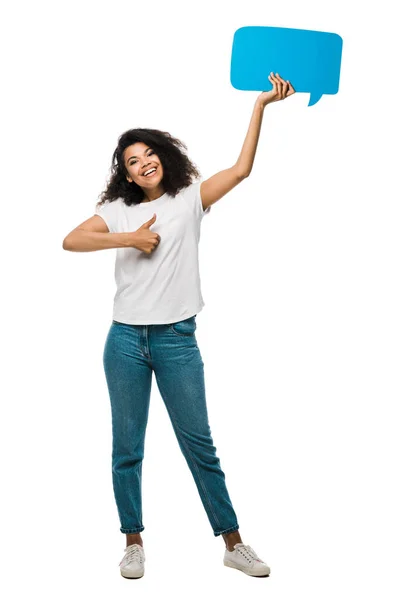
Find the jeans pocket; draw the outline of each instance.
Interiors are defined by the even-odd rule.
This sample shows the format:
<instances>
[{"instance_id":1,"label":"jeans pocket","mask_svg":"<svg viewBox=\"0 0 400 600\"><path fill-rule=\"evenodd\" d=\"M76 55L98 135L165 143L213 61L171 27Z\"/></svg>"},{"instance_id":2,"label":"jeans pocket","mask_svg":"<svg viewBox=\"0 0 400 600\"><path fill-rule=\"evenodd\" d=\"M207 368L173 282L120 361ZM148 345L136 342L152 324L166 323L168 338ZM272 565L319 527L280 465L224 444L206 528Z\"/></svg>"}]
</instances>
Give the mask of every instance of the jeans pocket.
<instances>
[{"instance_id":1,"label":"jeans pocket","mask_svg":"<svg viewBox=\"0 0 400 600\"><path fill-rule=\"evenodd\" d=\"M196 330L197 325L196 324L196 318L195 320L196 315L192 316L192 317L170 324L170 330L177 335L182 336L193 336Z\"/></svg>"}]
</instances>

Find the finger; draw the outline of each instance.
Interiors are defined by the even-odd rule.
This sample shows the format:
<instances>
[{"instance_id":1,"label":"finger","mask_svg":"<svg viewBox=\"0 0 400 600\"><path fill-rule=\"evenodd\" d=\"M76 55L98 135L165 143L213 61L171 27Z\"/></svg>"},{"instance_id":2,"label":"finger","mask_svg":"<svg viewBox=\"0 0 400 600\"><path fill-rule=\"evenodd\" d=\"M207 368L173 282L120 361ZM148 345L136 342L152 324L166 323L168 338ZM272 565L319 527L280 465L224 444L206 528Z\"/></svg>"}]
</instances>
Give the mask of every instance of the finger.
<instances>
[{"instance_id":1,"label":"finger","mask_svg":"<svg viewBox=\"0 0 400 600\"><path fill-rule=\"evenodd\" d=\"M150 224L153 224L156 218L156 216L154 213L153 217L143 224L144 227L148 227L152 225Z\"/></svg>"},{"instance_id":2,"label":"finger","mask_svg":"<svg viewBox=\"0 0 400 600\"><path fill-rule=\"evenodd\" d=\"M269 76L268 77L268 78L272 84L273 86L273 90L276 91L276 82L274 78L272 73L271 72Z\"/></svg>"},{"instance_id":3,"label":"finger","mask_svg":"<svg viewBox=\"0 0 400 600\"><path fill-rule=\"evenodd\" d=\"M275 73L274 77L275 77L276 84L276 88L278 93L278 97L280 101L283 98L282 93L282 84L279 77L278 76L277 77L278 73Z\"/></svg>"},{"instance_id":4,"label":"finger","mask_svg":"<svg viewBox=\"0 0 400 600\"><path fill-rule=\"evenodd\" d=\"M278 83L278 81L276 77L272 71L269 76L269 77L276 86Z\"/></svg>"},{"instance_id":5,"label":"finger","mask_svg":"<svg viewBox=\"0 0 400 600\"><path fill-rule=\"evenodd\" d=\"M282 98L285 98L287 95L288 87L288 83L284 80L283 80L281 76L277 73L276 75L282 86Z\"/></svg>"},{"instance_id":6,"label":"finger","mask_svg":"<svg viewBox=\"0 0 400 600\"><path fill-rule=\"evenodd\" d=\"M288 85L288 91L287 95L291 95L291 94L295 93L295 90L289 80L287 81Z\"/></svg>"}]
</instances>

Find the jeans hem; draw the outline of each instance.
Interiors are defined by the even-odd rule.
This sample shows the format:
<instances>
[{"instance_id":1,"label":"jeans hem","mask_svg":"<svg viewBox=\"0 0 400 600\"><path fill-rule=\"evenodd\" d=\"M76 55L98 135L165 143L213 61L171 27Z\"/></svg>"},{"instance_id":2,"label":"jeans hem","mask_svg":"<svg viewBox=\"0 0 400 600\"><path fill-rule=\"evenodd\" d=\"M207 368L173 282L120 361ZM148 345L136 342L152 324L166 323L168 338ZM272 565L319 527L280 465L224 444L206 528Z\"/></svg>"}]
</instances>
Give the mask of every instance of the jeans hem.
<instances>
[{"instance_id":1,"label":"jeans hem","mask_svg":"<svg viewBox=\"0 0 400 600\"><path fill-rule=\"evenodd\" d=\"M144 526L140 526L142 527L130 528L125 528L121 527L120 530L122 533L129 534L139 533L143 531L144 530Z\"/></svg>"},{"instance_id":2,"label":"jeans hem","mask_svg":"<svg viewBox=\"0 0 400 600\"><path fill-rule=\"evenodd\" d=\"M216 532L215 530L214 532L214 536L218 536L222 534L230 533L239 529L239 525L237 525L230 528Z\"/></svg>"}]
</instances>

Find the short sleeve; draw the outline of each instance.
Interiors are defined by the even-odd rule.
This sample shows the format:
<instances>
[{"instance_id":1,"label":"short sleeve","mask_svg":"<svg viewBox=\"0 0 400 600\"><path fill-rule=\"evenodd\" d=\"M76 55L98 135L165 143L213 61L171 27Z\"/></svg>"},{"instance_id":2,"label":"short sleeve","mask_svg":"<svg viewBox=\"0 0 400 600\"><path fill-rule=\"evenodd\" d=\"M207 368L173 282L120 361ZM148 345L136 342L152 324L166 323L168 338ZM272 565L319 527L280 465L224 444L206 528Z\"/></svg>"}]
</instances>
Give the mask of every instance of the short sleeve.
<instances>
[{"instance_id":1,"label":"short sleeve","mask_svg":"<svg viewBox=\"0 0 400 600\"><path fill-rule=\"evenodd\" d=\"M95 214L96 214L103 218L108 228L111 233L118 233L118 223L117 219L118 211L118 200L113 201L108 201L103 204L95 208Z\"/></svg>"},{"instance_id":2,"label":"short sleeve","mask_svg":"<svg viewBox=\"0 0 400 600\"><path fill-rule=\"evenodd\" d=\"M193 207L195 211L196 217L200 220L206 215L210 213L211 207L209 207L204 211L203 209L200 188L202 182L199 181L192 184L187 188L189 193L191 202L193 203Z\"/></svg>"}]
</instances>

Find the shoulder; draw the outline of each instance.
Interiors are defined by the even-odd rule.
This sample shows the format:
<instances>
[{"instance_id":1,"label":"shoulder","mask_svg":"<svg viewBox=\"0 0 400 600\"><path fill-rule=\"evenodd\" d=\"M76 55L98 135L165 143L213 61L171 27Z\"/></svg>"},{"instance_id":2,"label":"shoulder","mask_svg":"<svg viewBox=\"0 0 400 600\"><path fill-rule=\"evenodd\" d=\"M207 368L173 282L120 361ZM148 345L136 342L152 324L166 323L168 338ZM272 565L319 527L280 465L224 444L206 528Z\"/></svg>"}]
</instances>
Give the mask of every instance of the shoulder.
<instances>
[{"instance_id":1,"label":"shoulder","mask_svg":"<svg viewBox=\"0 0 400 600\"><path fill-rule=\"evenodd\" d=\"M197 180L196 180L184 188L181 189L179 193L183 195L195 195L200 189L201 181Z\"/></svg>"},{"instance_id":2,"label":"shoulder","mask_svg":"<svg viewBox=\"0 0 400 600\"><path fill-rule=\"evenodd\" d=\"M202 217L210 212L210 208L207 208L204 212L201 195L201 186L204 180L200 179L193 182L188 186L181 191L180 193L186 198L187 202L191 203L196 213L199 217Z\"/></svg>"},{"instance_id":3,"label":"shoulder","mask_svg":"<svg viewBox=\"0 0 400 600\"><path fill-rule=\"evenodd\" d=\"M181 190L179 193L181 195L189 202L198 203L200 196L200 192L202 181L196 180Z\"/></svg>"}]
</instances>

